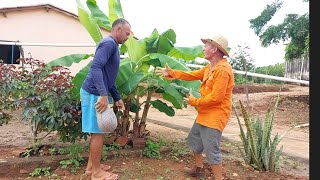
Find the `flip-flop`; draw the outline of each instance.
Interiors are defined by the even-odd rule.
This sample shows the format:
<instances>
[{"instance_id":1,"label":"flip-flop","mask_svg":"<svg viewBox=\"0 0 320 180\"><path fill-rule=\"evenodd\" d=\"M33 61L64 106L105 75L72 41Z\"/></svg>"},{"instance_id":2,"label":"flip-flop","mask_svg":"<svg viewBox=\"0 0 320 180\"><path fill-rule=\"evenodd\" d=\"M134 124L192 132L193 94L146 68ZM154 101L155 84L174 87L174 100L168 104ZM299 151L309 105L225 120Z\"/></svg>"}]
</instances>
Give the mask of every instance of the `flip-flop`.
<instances>
[{"instance_id":1,"label":"flip-flop","mask_svg":"<svg viewBox=\"0 0 320 180\"><path fill-rule=\"evenodd\" d=\"M104 180L117 180L118 178L118 174L110 173L109 174L109 175L101 179Z\"/></svg>"},{"instance_id":2,"label":"flip-flop","mask_svg":"<svg viewBox=\"0 0 320 180\"><path fill-rule=\"evenodd\" d=\"M101 164L101 169L105 171L107 171L111 169L111 166L105 164ZM90 175L91 175L92 172L90 171L85 171L85 174Z\"/></svg>"}]
</instances>

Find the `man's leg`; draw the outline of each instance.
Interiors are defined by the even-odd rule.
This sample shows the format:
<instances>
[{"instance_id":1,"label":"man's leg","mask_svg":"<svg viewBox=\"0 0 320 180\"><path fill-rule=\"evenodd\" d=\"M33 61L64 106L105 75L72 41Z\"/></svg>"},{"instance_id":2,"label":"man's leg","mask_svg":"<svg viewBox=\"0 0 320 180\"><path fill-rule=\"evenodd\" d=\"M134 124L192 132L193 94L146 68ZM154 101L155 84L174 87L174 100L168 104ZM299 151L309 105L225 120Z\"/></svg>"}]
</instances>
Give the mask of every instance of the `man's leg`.
<instances>
[{"instance_id":1,"label":"man's leg","mask_svg":"<svg viewBox=\"0 0 320 180\"><path fill-rule=\"evenodd\" d=\"M193 150L194 154L195 162L195 166L191 168L187 167L184 168L184 171L187 175L195 177L202 177L204 176L203 159L202 155L203 147L202 141L200 135L200 125L195 122L194 123L188 135L187 140L187 145Z\"/></svg>"},{"instance_id":2,"label":"man's leg","mask_svg":"<svg viewBox=\"0 0 320 180\"><path fill-rule=\"evenodd\" d=\"M91 176L92 172L92 155L89 150L89 154L88 161L85 173L86 173L86 174ZM112 169L111 168L111 166L104 164L100 164L101 169L105 171ZM90 142L91 144L91 139Z\"/></svg>"},{"instance_id":3,"label":"man's leg","mask_svg":"<svg viewBox=\"0 0 320 180\"><path fill-rule=\"evenodd\" d=\"M215 180L222 180L222 163L218 164L215 164L211 165L212 169L212 172L214 176Z\"/></svg>"},{"instance_id":4,"label":"man's leg","mask_svg":"<svg viewBox=\"0 0 320 180\"><path fill-rule=\"evenodd\" d=\"M196 167L199 167L203 168L203 159L202 154L201 154L194 152L195 161Z\"/></svg>"},{"instance_id":5,"label":"man's leg","mask_svg":"<svg viewBox=\"0 0 320 180\"><path fill-rule=\"evenodd\" d=\"M90 174L91 176L92 170L92 163L91 152L90 148L91 142L92 137L90 140L89 150L89 154L88 161L86 169L86 174ZM91 173L88 173L89 172Z\"/></svg>"},{"instance_id":6,"label":"man's leg","mask_svg":"<svg viewBox=\"0 0 320 180\"><path fill-rule=\"evenodd\" d=\"M206 159L211 166L212 172L215 178L215 180L222 180L222 157L220 148L220 144L221 140L222 132L216 129L212 128L204 127L201 132L201 135L204 147L204 151L206 155Z\"/></svg>"},{"instance_id":7,"label":"man's leg","mask_svg":"<svg viewBox=\"0 0 320 180\"><path fill-rule=\"evenodd\" d=\"M102 153L103 141L103 134L92 134L90 142L90 155L88 156L91 156L90 161L89 159L88 166L91 161L92 171L92 175L95 176L99 177L101 174L100 162Z\"/></svg>"},{"instance_id":8,"label":"man's leg","mask_svg":"<svg viewBox=\"0 0 320 180\"><path fill-rule=\"evenodd\" d=\"M101 132L98 127L96 113L95 103L97 102L98 96L93 95L87 92L81 88L80 93L82 113L82 132L91 133L90 141L89 156L87 167L87 175L91 175L91 179L100 179L100 180L104 178L109 179L117 179L117 175L109 172L104 171L106 170L101 169L101 164L100 164L102 153L103 142L105 134L103 133L98 133Z\"/></svg>"},{"instance_id":9,"label":"man's leg","mask_svg":"<svg viewBox=\"0 0 320 180\"><path fill-rule=\"evenodd\" d=\"M100 164L102 153L103 144L104 136L106 134L93 134L91 135L90 146L90 153L89 157L91 156L90 161L88 161L88 166L91 161L92 171L91 179L101 179L107 177L108 177L111 179L117 179L117 175L105 171L101 169L101 164Z\"/></svg>"},{"instance_id":10,"label":"man's leg","mask_svg":"<svg viewBox=\"0 0 320 180\"><path fill-rule=\"evenodd\" d=\"M194 123L188 135L187 140L187 145L193 150L195 161L196 167L203 167L203 159L202 154L201 154L204 148L203 145L200 134L200 130L201 126L195 122Z\"/></svg>"}]
</instances>

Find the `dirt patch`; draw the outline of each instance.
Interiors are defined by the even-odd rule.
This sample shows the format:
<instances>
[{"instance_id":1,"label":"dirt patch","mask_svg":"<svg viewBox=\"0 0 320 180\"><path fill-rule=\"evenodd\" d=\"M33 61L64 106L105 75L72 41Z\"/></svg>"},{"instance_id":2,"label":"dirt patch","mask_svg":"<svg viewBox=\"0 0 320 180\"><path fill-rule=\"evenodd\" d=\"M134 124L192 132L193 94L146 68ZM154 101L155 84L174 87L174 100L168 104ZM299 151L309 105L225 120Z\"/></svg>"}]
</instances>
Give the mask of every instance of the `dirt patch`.
<instances>
[{"instance_id":1,"label":"dirt patch","mask_svg":"<svg viewBox=\"0 0 320 180\"><path fill-rule=\"evenodd\" d=\"M289 91L289 87L287 87L281 84L250 84L246 85L240 84L242 85L235 85L234 90L233 88L233 93L236 94L243 94L248 92L249 93L269 92L284 92Z\"/></svg>"},{"instance_id":2,"label":"dirt patch","mask_svg":"<svg viewBox=\"0 0 320 180\"><path fill-rule=\"evenodd\" d=\"M236 105L237 111L240 112L240 108L239 99L245 105L248 112L254 116L264 119L266 114L268 110L272 109L275 104L276 100L279 95L279 100L275 115L276 121L274 126L285 129L299 124L309 123L309 87L290 85L281 85L281 91L282 92L276 91L269 92L252 93L248 94L248 100L246 94L234 94L234 101ZM309 127L305 128L300 128L300 130L304 132L309 133ZM279 88L280 85L276 85L275 89ZM288 90L286 91L282 91L283 90ZM272 85L268 85L269 87ZM265 88L264 86L261 87Z\"/></svg>"},{"instance_id":3,"label":"dirt patch","mask_svg":"<svg viewBox=\"0 0 320 180\"><path fill-rule=\"evenodd\" d=\"M137 179L145 180L156 179L171 179L184 180L188 179L193 180L198 178L187 177L181 170L185 167L190 167L194 165L194 159L190 150L186 145L185 141L186 133L161 126L149 123L148 128L152 133L151 138L155 140L160 140L166 143L162 148L161 156L159 159L149 158L142 155L142 149L137 149L134 151L129 149L122 151L116 150L108 152L109 156L111 153L114 154L106 159L105 163L112 166L112 172L119 174L120 180ZM306 175L298 175L292 171L294 170L298 170L303 167L293 163L296 161L284 160L285 166L286 169L282 168L277 173L267 172L260 172L255 170L249 166L244 164L237 151L234 143L222 140L223 167L223 174L226 179L233 180L261 179L265 180L270 179L293 179L306 180L310 177ZM51 169L49 177L42 176L41 179L55 179L57 178L70 180L77 179L89 179L89 177L84 174L85 168L85 161L81 166L81 167L75 174L59 166L59 161L53 156L46 156L44 161L40 162L38 157L29 157L30 163L20 167L19 172L15 172L7 171L7 174L0 176L0 179L40 179L37 177L28 177L31 169L38 167L46 168L50 167ZM210 171L209 165L205 162L206 174L206 179L214 179ZM20 166L17 162L15 166ZM287 170L291 168L291 172Z\"/></svg>"},{"instance_id":4,"label":"dirt patch","mask_svg":"<svg viewBox=\"0 0 320 180\"><path fill-rule=\"evenodd\" d=\"M144 180L157 179L165 179L169 180L171 179L184 180L188 179L194 180L199 178L187 177L182 171L183 168L187 166L189 167L194 164L193 157L189 155L184 156L183 160L175 160L168 154L164 154L161 159L152 159L144 157L140 157L139 155L127 157L121 156L111 158L107 161L112 167L112 172L116 173L120 176L119 180L138 179ZM225 159L223 166L223 174L226 179L231 180L237 180L241 179L245 180L252 179L260 179L264 180L271 179L294 179L305 180L309 179L308 177L296 176L288 175L280 173L261 172L255 171L251 168L242 164L242 163L236 160L230 159ZM62 179L70 180L79 179L91 179L86 175L84 173L86 167L82 167L76 174L72 173L60 168L55 169L49 177L42 176L41 179L53 179L56 177L60 177ZM22 175L14 178L0 178L5 180L14 179L40 179L36 177L31 178L26 175ZM208 165L205 163L206 173L206 179L215 179L210 174Z\"/></svg>"},{"instance_id":5,"label":"dirt patch","mask_svg":"<svg viewBox=\"0 0 320 180\"><path fill-rule=\"evenodd\" d=\"M112 166L112 171L119 174L121 179L182 179L184 180L188 178L181 171L184 166L191 166L194 162L190 152L181 157L175 157L169 152L162 154L161 159L152 159L142 156L142 154L134 155L128 155L132 152L128 149L127 155L120 155L108 158L106 162ZM223 174L230 179L309 179L308 167L295 160L283 157L282 162L282 167L278 173L269 173L256 171L245 165L233 142L222 142L223 164ZM294 124L305 123L309 123L309 94L308 87L289 85L281 85L280 99L277 113L276 114L277 120L274 125L277 129L286 129ZM0 127L0 164L3 160L14 157L18 159L19 154L27 148L31 143L30 139L31 135L29 128L25 123L19 121L19 112L14 112L15 119L8 124ZM260 87L254 85L248 96L249 97L248 110L258 116L263 116L267 110L271 107L273 102L279 93L280 85L274 85L277 86L271 89L272 85L263 85ZM148 123L147 128L151 133L151 138L164 139L170 143L169 148L178 146L179 154L189 150L185 145L186 132L179 131L150 123ZM56 174L59 178L66 179L90 179L83 174L85 165L83 164L77 174L70 173L59 166L49 165L52 169L51 174ZM24 171L22 167L20 172L10 172L9 170L7 175L1 175L0 179L26 179L29 172ZM59 142L56 134L52 133L42 143L54 146L68 146L69 144ZM234 99L239 109L238 99L246 103L247 98L245 93L234 93ZM292 131L293 136L300 137L309 134L309 128L302 128L297 131ZM175 118L183 117L187 116L187 110L177 111ZM156 111L152 111L154 117L161 119L164 114ZM237 126L237 123L229 123L228 126ZM88 141L80 141L86 146L88 145ZM265 91L267 86L270 87L268 92ZM42 177L42 179L49 179L49 177ZM207 176L209 180L209 175L207 170ZM50 176L51 179L56 177ZM32 164L37 166L37 163Z\"/></svg>"}]
</instances>

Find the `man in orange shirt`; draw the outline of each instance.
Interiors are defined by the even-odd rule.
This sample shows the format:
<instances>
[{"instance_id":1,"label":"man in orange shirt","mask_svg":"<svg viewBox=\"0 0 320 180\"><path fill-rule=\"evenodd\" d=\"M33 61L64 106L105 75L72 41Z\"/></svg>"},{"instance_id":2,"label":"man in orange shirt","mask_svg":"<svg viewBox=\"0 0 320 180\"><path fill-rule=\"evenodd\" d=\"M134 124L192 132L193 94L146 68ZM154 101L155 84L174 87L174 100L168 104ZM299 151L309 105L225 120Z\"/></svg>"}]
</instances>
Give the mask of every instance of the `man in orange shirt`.
<instances>
[{"instance_id":1,"label":"man in orange shirt","mask_svg":"<svg viewBox=\"0 0 320 180\"><path fill-rule=\"evenodd\" d=\"M227 61L225 56L230 57L227 51L228 43L226 38L220 35L216 35L211 39L201 39L204 44L204 51L205 57L210 63L201 69L193 71L187 71L173 70L166 64L166 68L159 68L155 71L158 75L162 75L168 79L179 79L188 81L195 80L201 80L200 92L201 96L198 98L193 97L191 94L187 95L186 101L192 106L198 106L198 115L188 135L187 142L188 146L193 150L195 159L195 167L191 168L185 168L184 170L188 175L196 177L204 177L203 159L202 154L204 152L207 162L211 165L213 174L216 180L222 180L222 159L221 155L220 144L222 133L230 117L232 107L231 102L232 91L234 86L234 77L231 65Z\"/></svg>"}]
</instances>

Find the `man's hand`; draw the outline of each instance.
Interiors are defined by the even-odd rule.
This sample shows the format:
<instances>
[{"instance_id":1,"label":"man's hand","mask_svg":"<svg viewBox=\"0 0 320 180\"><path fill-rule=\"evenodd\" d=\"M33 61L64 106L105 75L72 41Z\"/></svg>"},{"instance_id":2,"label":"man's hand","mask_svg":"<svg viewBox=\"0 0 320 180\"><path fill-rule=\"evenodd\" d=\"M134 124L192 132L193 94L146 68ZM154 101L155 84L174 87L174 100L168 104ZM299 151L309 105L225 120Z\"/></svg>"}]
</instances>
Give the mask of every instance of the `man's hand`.
<instances>
[{"instance_id":1,"label":"man's hand","mask_svg":"<svg viewBox=\"0 0 320 180\"><path fill-rule=\"evenodd\" d=\"M191 93L191 89L188 91L190 92L185 95L187 96L183 98L185 103L188 104L190 104L190 99L194 98L194 97Z\"/></svg>"},{"instance_id":2,"label":"man's hand","mask_svg":"<svg viewBox=\"0 0 320 180\"><path fill-rule=\"evenodd\" d=\"M97 112L102 113L108 106L108 100L107 96L99 96L99 97L96 103L95 102L95 107L97 111Z\"/></svg>"},{"instance_id":3,"label":"man's hand","mask_svg":"<svg viewBox=\"0 0 320 180\"><path fill-rule=\"evenodd\" d=\"M157 67L155 73L157 74L155 75L162 76L163 76L170 80L175 79L175 78L170 75L170 73L172 70L168 65L167 63L165 68Z\"/></svg>"},{"instance_id":4,"label":"man's hand","mask_svg":"<svg viewBox=\"0 0 320 180\"><path fill-rule=\"evenodd\" d=\"M120 109L123 110L124 108L124 104L122 100L121 99L119 100L114 104Z\"/></svg>"}]
</instances>

